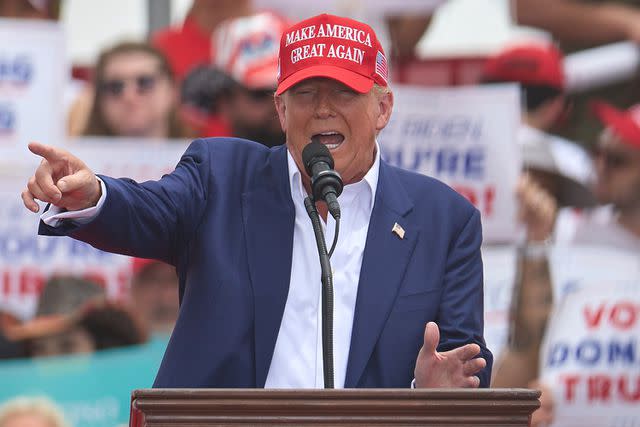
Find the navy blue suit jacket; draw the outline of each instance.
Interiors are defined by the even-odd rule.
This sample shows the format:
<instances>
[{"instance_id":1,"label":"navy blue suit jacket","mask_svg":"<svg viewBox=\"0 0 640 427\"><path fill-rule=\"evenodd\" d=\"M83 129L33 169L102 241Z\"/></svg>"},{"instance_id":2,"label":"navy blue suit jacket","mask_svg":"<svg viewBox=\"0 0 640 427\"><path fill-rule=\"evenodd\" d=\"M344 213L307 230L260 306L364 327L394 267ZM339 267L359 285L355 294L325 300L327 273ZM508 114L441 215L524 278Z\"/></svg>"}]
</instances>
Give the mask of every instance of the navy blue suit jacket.
<instances>
[{"instance_id":1,"label":"navy blue suit jacket","mask_svg":"<svg viewBox=\"0 0 640 427\"><path fill-rule=\"evenodd\" d=\"M228 138L198 140L191 144L174 171L158 180L139 184L131 180L102 177L107 187L107 199L99 215L87 225L75 226L68 222L54 229L41 223L40 234L69 235L106 251L162 260L176 266L179 276L181 309L155 382L154 387L264 387L288 294L293 244L294 210L288 177L285 146L270 149L249 141ZM362 262L345 383L345 387L409 387L427 321L436 321L441 331L440 351L474 342L480 345L488 366L479 375L482 387L489 385L492 357L483 340L483 277L480 247L482 239L479 212L453 190L433 179L393 167L382 161L380 167L379 180ZM396 222L406 231L403 240L391 231Z\"/></svg>"}]
</instances>

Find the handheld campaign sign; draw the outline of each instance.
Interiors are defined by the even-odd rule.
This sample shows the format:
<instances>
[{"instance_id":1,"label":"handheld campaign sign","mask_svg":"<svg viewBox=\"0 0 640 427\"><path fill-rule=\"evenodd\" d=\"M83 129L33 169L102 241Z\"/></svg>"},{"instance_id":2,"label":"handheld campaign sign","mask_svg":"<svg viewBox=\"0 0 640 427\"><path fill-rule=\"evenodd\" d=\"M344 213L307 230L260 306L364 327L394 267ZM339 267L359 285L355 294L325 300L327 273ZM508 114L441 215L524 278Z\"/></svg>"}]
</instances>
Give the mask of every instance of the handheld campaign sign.
<instances>
[{"instance_id":1,"label":"handheld campaign sign","mask_svg":"<svg viewBox=\"0 0 640 427\"><path fill-rule=\"evenodd\" d=\"M638 338L640 334L640 261L638 254L604 247L588 246L560 246L552 249L549 259L556 305L548 326L541 353L541 378L554 392L555 426L591 426L596 427L635 426L640 425L640 350Z\"/></svg>"},{"instance_id":2,"label":"handheld campaign sign","mask_svg":"<svg viewBox=\"0 0 640 427\"><path fill-rule=\"evenodd\" d=\"M542 354L542 379L554 391L555 425L564 427L577 426L607 427L640 425L640 351L638 340L640 333L640 294L639 290L619 289L613 284L603 282L600 290L591 289L568 294L557 307L550 323Z\"/></svg>"},{"instance_id":3,"label":"handheld campaign sign","mask_svg":"<svg viewBox=\"0 0 640 427\"><path fill-rule=\"evenodd\" d=\"M379 135L382 157L394 165L428 175L444 181L470 200L481 211L484 239L485 243L514 242L517 234L515 188L522 164L521 155L516 139L517 130L520 123L520 96L517 85L508 85L450 88L429 88L394 85L393 89L395 97L394 111L389 124Z\"/></svg>"},{"instance_id":4,"label":"handheld campaign sign","mask_svg":"<svg viewBox=\"0 0 640 427\"><path fill-rule=\"evenodd\" d=\"M64 128L64 116L63 89L68 78L66 65L64 36L60 24L27 20L18 20L0 19L0 103L0 148L23 146L29 141L34 140L49 141L56 144L62 140Z\"/></svg>"}]
</instances>

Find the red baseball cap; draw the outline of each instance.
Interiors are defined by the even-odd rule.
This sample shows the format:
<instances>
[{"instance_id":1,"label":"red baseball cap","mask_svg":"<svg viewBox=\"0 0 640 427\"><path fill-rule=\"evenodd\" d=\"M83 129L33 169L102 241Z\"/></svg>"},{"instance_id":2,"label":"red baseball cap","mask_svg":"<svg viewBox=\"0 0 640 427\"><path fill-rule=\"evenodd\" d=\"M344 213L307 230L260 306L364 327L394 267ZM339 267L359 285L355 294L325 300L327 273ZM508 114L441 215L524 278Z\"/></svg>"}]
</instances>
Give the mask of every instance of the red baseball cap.
<instances>
[{"instance_id":1,"label":"red baseball cap","mask_svg":"<svg viewBox=\"0 0 640 427\"><path fill-rule=\"evenodd\" d=\"M270 12L262 12L251 16L241 17L225 21L218 26L213 36L213 41L215 48L214 64L239 83L250 89L273 89L277 83L278 46L283 33L290 23L282 17Z\"/></svg>"},{"instance_id":2,"label":"red baseball cap","mask_svg":"<svg viewBox=\"0 0 640 427\"><path fill-rule=\"evenodd\" d=\"M640 104L635 105L626 110L620 110L605 102L601 101L595 101L591 103L592 111L601 122L621 139L625 143L636 148L640 148Z\"/></svg>"},{"instance_id":3,"label":"red baseball cap","mask_svg":"<svg viewBox=\"0 0 640 427\"><path fill-rule=\"evenodd\" d=\"M373 30L366 24L347 18L326 14L321 14L300 22L289 28L282 35L278 60L278 85L276 94L280 95L292 86L306 79L316 77L326 77L336 80L361 93L367 93L375 83L384 87L388 86L388 67L385 53Z\"/></svg>"},{"instance_id":4,"label":"red baseball cap","mask_svg":"<svg viewBox=\"0 0 640 427\"><path fill-rule=\"evenodd\" d=\"M554 46L550 44L529 43L510 47L487 59L483 68L483 76L485 80L511 81L524 84L543 85L553 87L563 92L565 86L565 77L563 67L562 53Z\"/></svg>"}]
</instances>

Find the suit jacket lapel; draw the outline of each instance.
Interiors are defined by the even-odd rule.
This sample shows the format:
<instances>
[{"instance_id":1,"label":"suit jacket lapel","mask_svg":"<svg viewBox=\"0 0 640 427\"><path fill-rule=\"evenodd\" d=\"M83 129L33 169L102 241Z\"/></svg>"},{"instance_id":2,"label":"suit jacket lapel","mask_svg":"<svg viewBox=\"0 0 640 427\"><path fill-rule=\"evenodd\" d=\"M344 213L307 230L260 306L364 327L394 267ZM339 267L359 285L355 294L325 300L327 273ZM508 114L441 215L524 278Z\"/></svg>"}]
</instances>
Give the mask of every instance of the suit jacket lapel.
<instances>
[{"instance_id":1,"label":"suit jacket lapel","mask_svg":"<svg viewBox=\"0 0 640 427\"><path fill-rule=\"evenodd\" d=\"M295 211L291 197L287 166L286 147L282 146L273 150L268 159L264 170L257 173L253 188L243 195L242 207L249 269L254 299L255 367L256 387L264 387L275 345L289 289L295 218Z\"/></svg>"},{"instance_id":2,"label":"suit jacket lapel","mask_svg":"<svg viewBox=\"0 0 640 427\"><path fill-rule=\"evenodd\" d=\"M413 205L392 168L384 162L381 162L377 194L370 221L359 281L352 333L350 350L344 387L356 387L388 317L418 237L418 229L413 227L404 217L411 210ZM405 231L403 238L391 230L396 223Z\"/></svg>"}]
</instances>

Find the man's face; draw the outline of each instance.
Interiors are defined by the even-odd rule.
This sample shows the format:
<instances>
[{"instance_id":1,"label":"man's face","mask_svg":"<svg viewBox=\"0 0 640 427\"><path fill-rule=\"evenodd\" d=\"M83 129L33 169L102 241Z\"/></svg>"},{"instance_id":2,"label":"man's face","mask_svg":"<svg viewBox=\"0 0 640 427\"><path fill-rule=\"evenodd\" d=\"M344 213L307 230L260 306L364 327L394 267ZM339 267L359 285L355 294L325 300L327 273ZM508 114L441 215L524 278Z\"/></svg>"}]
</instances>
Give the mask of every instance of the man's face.
<instances>
[{"instance_id":1,"label":"man's face","mask_svg":"<svg viewBox=\"0 0 640 427\"><path fill-rule=\"evenodd\" d=\"M118 136L143 137L165 137L168 135L154 135L154 130L168 127L169 117L176 100L176 94L172 83L167 75L159 70L160 66L156 57L144 52L128 52L113 55L105 66L103 81L99 83L99 89L102 93L101 101L99 106L105 122L112 131Z\"/></svg>"},{"instance_id":2,"label":"man's face","mask_svg":"<svg viewBox=\"0 0 640 427\"><path fill-rule=\"evenodd\" d=\"M640 150L622 142L615 134L607 130L601 134L595 156L595 164L597 176L594 192L598 200L602 203L610 203L619 208L626 209L640 206Z\"/></svg>"},{"instance_id":3,"label":"man's face","mask_svg":"<svg viewBox=\"0 0 640 427\"><path fill-rule=\"evenodd\" d=\"M15 413L10 413L7 417L3 418L3 427L55 427L59 425L58 423L53 421L50 416L35 412L31 413L27 412L16 411Z\"/></svg>"},{"instance_id":4,"label":"man's face","mask_svg":"<svg viewBox=\"0 0 640 427\"><path fill-rule=\"evenodd\" d=\"M165 333L171 332L176 321L179 308L177 295L178 293L178 278L174 267L161 263L153 263L147 267L134 278L131 290L132 303L143 317L149 328L152 332Z\"/></svg>"},{"instance_id":5,"label":"man's face","mask_svg":"<svg viewBox=\"0 0 640 427\"><path fill-rule=\"evenodd\" d=\"M221 102L221 112L227 118L231 125L234 137L238 137L253 140L269 147L282 144L286 141L280 126L277 113L274 107L273 98L274 89L250 89L239 85L232 92L229 97Z\"/></svg>"},{"instance_id":6,"label":"man's face","mask_svg":"<svg viewBox=\"0 0 640 427\"><path fill-rule=\"evenodd\" d=\"M301 155L304 147L311 142L312 137L319 136L320 141L328 147L334 159L336 169L341 175L345 184L353 183L362 179L373 163L375 151L375 139L378 132L384 128L389 121L393 105L393 93L382 93L375 88L365 94L358 93L338 81L326 78L312 78L298 83L276 98L276 106L282 128L286 134L286 143L301 172L305 173Z\"/></svg>"}]
</instances>

